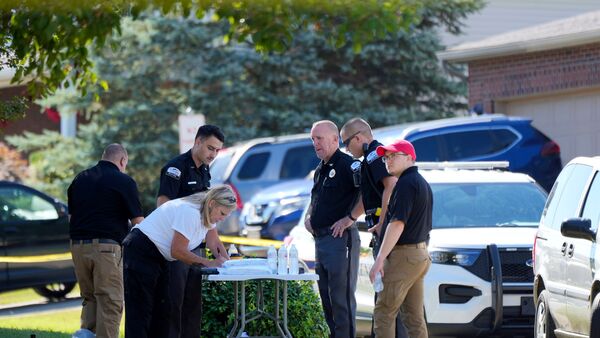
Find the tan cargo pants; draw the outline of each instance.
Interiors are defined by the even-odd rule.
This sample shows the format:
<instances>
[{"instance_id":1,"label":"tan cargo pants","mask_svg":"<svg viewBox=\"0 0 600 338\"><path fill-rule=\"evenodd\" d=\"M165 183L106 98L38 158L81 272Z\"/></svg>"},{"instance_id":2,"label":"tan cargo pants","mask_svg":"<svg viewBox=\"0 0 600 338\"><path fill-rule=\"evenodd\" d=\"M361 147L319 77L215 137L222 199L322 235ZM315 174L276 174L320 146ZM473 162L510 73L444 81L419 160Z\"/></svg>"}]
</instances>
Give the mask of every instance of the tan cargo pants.
<instances>
[{"instance_id":1,"label":"tan cargo pants","mask_svg":"<svg viewBox=\"0 0 600 338\"><path fill-rule=\"evenodd\" d=\"M117 338L119 334L119 328L123 310L124 291L123 285L122 253L120 244L100 243L96 239L91 243L82 243L75 240L71 244L71 251L74 264L76 277L80 287L80 292L83 299L81 318L81 327L96 333L97 338Z\"/></svg>"},{"instance_id":2,"label":"tan cargo pants","mask_svg":"<svg viewBox=\"0 0 600 338\"><path fill-rule=\"evenodd\" d=\"M400 313L403 322L411 338L427 338L428 334L424 315L423 300L424 292L423 288L424 278L431 264L431 260L425 242L417 244L398 245L392 250L385 262L383 280L384 288L378 295L374 311L374 327L375 335L379 338L394 338L395 332L396 316Z\"/></svg>"}]
</instances>

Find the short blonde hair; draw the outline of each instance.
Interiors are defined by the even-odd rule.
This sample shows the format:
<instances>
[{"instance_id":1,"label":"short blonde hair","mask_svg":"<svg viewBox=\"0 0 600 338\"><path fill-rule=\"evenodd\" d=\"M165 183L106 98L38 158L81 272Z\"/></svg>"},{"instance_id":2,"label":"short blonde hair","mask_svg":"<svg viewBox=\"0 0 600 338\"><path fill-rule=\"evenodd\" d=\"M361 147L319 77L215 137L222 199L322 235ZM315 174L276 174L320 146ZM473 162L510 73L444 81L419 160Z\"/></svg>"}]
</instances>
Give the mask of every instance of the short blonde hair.
<instances>
[{"instance_id":1,"label":"short blonde hair","mask_svg":"<svg viewBox=\"0 0 600 338\"><path fill-rule=\"evenodd\" d=\"M231 210L237 206L237 199L233 190L229 185L218 185L205 192L196 193L182 198L184 200L189 202L197 207L200 212L203 224L206 228L210 228L212 226L209 222L209 202L212 201Z\"/></svg>"}]
</instances>

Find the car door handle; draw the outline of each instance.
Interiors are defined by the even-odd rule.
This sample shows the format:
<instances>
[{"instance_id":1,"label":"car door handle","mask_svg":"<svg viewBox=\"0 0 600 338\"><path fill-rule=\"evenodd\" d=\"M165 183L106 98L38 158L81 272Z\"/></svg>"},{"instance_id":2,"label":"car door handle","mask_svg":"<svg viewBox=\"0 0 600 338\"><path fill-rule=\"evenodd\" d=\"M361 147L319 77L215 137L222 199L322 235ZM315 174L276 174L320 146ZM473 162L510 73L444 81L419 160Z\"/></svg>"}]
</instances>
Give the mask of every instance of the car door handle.
<instances>
[{"instance_id":1,"label":"car door handle","mask_svg":"<svg viewBox=\"0 0 600 338\"><path fill-rule=\"evenodd\" d=\"M567 252L567 256L571 258L572 256L573 258L574 250L574 246L575 245L571 244L570 243L569 248Z\"/></svg>"},{"instance_id":2,"label":"car door handle","mask_svg":"<svg viewBox=\"0 0 600 338\"><path fill-rule=\"evenodd\" d=\"M562 245L561 250L562 255L564 256L566 252L567 247L567 243L565 241Z\"/></svg>"}]
</instances>

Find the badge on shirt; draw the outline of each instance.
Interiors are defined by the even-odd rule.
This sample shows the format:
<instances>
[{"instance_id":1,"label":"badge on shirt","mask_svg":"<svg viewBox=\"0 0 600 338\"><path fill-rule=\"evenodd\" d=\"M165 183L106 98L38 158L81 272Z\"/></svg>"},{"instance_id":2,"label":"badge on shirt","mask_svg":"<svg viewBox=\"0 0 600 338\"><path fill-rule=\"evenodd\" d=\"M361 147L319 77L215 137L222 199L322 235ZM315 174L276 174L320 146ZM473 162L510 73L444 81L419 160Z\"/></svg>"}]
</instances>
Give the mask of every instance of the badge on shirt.
<instances>
[{"instance_id":1,"label":"badge on shirt","mask_svg":"<svg viewBox=\"0 0 600 338\"><path fill-rule=\"evenodd\" d=\"M328 176L330 177L328 178L332 178L334 177L336 173L335 169L331 169L329 172Z\"/></svg>"},{"instance_id":2,"label":"badge on shirt","mask_svg":"<svg viewBox=\"0 0 600 338\"><path fill-rule=\"evenodd\" d=\"M371 163L378 158L379 158L376 151L373 151L367 155L367 163Z\"/></svg>"},{"instance_id":3,"label":"badge on shirt","mask_svg":"<svg viewBox=\"0 0 600 338\"><path fill-rule=\"evenodd\" d=\"M169 167L166 171L166 175L175 179L179 180L181 176L181 172L178 168L174 167Z\"/></svg>"}]
</instances>

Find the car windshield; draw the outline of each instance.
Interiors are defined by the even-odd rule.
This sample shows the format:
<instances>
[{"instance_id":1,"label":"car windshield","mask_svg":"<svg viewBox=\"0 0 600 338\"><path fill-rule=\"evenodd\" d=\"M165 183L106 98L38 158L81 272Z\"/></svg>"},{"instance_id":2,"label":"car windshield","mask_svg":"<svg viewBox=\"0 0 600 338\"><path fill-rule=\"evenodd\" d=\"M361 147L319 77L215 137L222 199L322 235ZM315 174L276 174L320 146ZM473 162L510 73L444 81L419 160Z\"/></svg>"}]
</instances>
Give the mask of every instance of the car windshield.
<instances>
[{"instance_id":1,"label":"car windshield","mask_svg":"<svg viewBox=\"0 0 600 338\"><path fill-rule=\"evenodd\" d=\"M230 163L235 152L233 149L225 149L220 151L218 155L210 165L210 170L211 180L214 182L223 182L225 179L225 171Z\"/></svg>"},{"instance_id":2,"label":"car windshield","mask_svg":"<svg viewBox=\"0 0 600 338\"><path fill-rule=\"evenodd\" d=\"M536 227L539 222L546 198L545 194L536 184L528 183L447 183L443 184L431 184L434 197L433 214L433 228L480 227Z\"/></svg>"}]
</instances>

